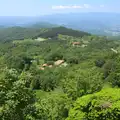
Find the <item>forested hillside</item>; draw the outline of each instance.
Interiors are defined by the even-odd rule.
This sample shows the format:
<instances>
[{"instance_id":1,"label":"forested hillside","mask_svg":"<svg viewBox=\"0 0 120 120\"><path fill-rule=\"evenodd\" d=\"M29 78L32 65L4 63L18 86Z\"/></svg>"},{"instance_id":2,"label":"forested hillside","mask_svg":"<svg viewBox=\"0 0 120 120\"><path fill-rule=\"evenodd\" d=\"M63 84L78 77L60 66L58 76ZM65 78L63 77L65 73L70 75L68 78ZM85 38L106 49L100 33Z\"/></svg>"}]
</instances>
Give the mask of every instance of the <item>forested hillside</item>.
<instances>
[{"instance_id":1,"label":"forested hillside","mask_svg":"<svg viewBox=\"0 0 120 120\"><path fill-rule=\"evenodd\" d=\"M59 33L60 34L67 35L78 37L81 37L85 35L90 35L90 34L85 32L79 31L74 30L63 27L56 27L54 26L53 28L52 24L49 25L52 25L48 27L48 23L45 28L41 27L43 25L39 24L36 24L36 25L25 27L15 27L1 28L0 31L0 41L5 41L18 40L22 40L31 38L35 39L35 38L37 39L38 37L47 38L57 37ZM45 26L44 23L43 26ZM48 28L46 28L47 26Z\"/></svg>"},{"instance_id":2,"label":"forested hillside","mask_svg":"<svg viewBox=\"0 0 120 120\"><path fill-rule=\"evenodd\" d=\"M77 37L82 37L86 35L90 35L91 34L81 31L74 30L63 27L54 27L56 28L51 28L50 30L39 35L36 37L50 38L54 38L58 36L58 34L67 35Z\"/></svg>"},{"instance_id":3,"label":"forested hillside","mask_svg":"<svg viewBox=\"0 0 120 120\"><path fill-rule=\"evenodd\" d=\"M20 28L12 28L0 29L0 120L119 120L120 116L120 49L120 40L108 40L107 37L103 37L91 35L91 34L62 27L52 28L46 29Z\"/></svg>"},{"instance_id":4,"label":"forested hillside","mask_svg":"<svg viewBox=\"0 0 120 120\"><path fill-rule=\"evenodd\" d=\"M36 28L31 28L17 27L10 27L8 28L1 28L0 31L0 41L4 41L19 40L23 40L29 38L31 38L37 35L38 35L43 32L47 30L48 29L42 28L44 29L40 28L42 29L38 28L40 29Z\"/></svg>"}]
</instances>

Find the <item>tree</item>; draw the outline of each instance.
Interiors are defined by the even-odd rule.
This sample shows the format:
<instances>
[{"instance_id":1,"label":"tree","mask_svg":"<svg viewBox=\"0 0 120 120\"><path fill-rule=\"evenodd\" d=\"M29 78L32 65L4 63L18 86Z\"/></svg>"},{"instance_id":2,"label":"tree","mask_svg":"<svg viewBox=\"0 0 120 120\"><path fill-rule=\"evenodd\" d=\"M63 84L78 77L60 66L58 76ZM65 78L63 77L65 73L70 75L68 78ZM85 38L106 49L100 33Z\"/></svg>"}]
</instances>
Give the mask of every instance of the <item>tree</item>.
<instances>
[{"instance_id":1,"label":"tree","mask_svg":"<svg viewBox=\"0 0 120 120\"><path fill-rule=\"evenodd\" d=\"M71 106L72 102L71 99L69 99L66 95L62 94L53 94L55 93L48 95L46 99L46 97L40 100L36 103L37 113L37 119L44 120L66 120L64 119L68 117L68 111Z\"/></svg>"},{"instance_id":2,"label":"tree","mask_svg":"<svg viewBox=\"0 0 120 120\"><path fill-rule=\"evenodd\" d=\"M48 57L47 55L45 59L47 61L55 61L61 59L63 59L63 55L62 55L61 51L57 51L53 52L52 51L49 55L48 53Z\"/></svg>"},{"instance_id":3,"label":"tree","mask_svg":"<svg viewBox=\"0 0 120 120\"><path fill-rule=\"evenodd\" d=\"M68 58L67 62L71 64L79 64L80 58L75 56L70 56L72 57Z\"/></svg>"},{"instance_id":4,"label":"tree","mask_svg":"<svg viewBox=\"0 0 120 120\"><path fill-rule=\"evenodd\" d=\"M116 88L107 88L97 93L92 94L84 96L78 99L74 104L73 109L72 107L69 113L69 117L65 120L119 120L120 114L120 98L119 93L120 95L120 89Z\"/></svg>"},{"instance_id":5,"label":"tree","mask_svg":"<svg viewBox=\"0 0 120 120\"><path fill-rule=\"evenodd\" d=\"M58 68L60 67L53 69L55 68L47 68L40 76L40 83L39 81L41 89L45 91L51 91L55 89L55 88L59 86L60 82L63 77L65 73L66 68Z\"/></svg>"},{"instance_id":6,"label":"tree","mask_svg":"<svg viewBox=\"0 0 120 120\"><path fill-rule=\"evenodd\" d=\"M107 78L110 74L110 73L114 72L116 66L114 61L112 60L110 60L106 62L103 67L104 77L105 78Z\"/></svg>"},{"instance_id":7,"label":"tree","mask_svg":"<svg viewBox=\"0 0 120 120\"><path fill-rule=\"evenodd\" d=\"M111 64L113 66L111 71L109 72L109 76L106 79L108 82L110 82L111 84L114 88L115 86L120 87L120 62L119 62L120 61L120 57L118 56L117 59L115 60L113 65ZM114 65L114 66L113 65Z\"/></svg>"},{"instance_id":8,"label":"tree","mask_svg":"<svg viewBox=\"0 0 120 120\"><path fill-rule=\"evenodd\" d=\"M84 69L86 70L80 69L75 70L71 71L73 72L69 71L68 76L67 74L63 80L62 79L62 84L63 90L68 96L75 100L78 97L88 94L93 93L97 91L100 91L103 85L103 81L102 79L103 75L98 71L96 70L98 69L95 68L91 69Z\"/></svg>"},{"instance_id":9,"label":"tree","mask_svg":"<svg viewBox=\"0 0 120 120\"><path fill-rule=\"evenodd\" d=\"M0 116L1 120L23 120L26 116L31 114L30 112L29 105L31 105L31 109L32 108L34 101L35 103L34 98L34 96L33 91L32 91L28 88L25 87L25 83L23 81L19 80L18 79L16 72L17 71L10 69L12 70L5 69L2 76L1 75L0 84L0 98L3 98L1 99L0 100ZM27 114L26 112L27 109Z\"/></svg>"}]
</instances>

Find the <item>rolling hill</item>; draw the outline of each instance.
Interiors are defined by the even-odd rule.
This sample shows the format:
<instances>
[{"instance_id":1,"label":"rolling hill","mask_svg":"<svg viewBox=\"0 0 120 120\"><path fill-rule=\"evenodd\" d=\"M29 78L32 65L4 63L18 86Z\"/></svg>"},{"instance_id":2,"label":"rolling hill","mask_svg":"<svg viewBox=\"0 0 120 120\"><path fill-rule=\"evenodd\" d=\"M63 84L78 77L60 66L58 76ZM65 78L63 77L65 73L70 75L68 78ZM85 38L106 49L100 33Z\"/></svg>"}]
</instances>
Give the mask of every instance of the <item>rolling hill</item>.
<instances>
[{"instance_id":1,"label":"rolling hill","mask_svg":"<svg viewBox=\"0 0 120 120\"><path fill-rule=\"evenodd\" d=\"M32 27L29 28L25 27L27 28L23 27L25 28L21 27L12 27L8 28L1 28L0 31L0 41L4 41L17 40L22 40L30 38L35 39L39 37L46 38L52 38L57 37L58 34L67 35L77 37L81 37L86 35L90 35L91 34L82 31L78 31L76 30L70 29L63 27L47 28L38 28L34 27L36 28Z\"/></svg>"},{"instance_id":2,"label":"rolling hill","mask_svg":"<svg viewBox=\"0 0 120 120\"><path fill-rule=\"evenodd\" d=\"M76 37L82 37L86 35L90 35L90 34L86 32L80 31L75 30L64 27L60 26L62 27L58 27L52 28L45 32L40 34L37 36L35 36L35 38L39 37L48 38L54 38L58 36L58 34L66 35Z\"/></svg>"}]
</instances>

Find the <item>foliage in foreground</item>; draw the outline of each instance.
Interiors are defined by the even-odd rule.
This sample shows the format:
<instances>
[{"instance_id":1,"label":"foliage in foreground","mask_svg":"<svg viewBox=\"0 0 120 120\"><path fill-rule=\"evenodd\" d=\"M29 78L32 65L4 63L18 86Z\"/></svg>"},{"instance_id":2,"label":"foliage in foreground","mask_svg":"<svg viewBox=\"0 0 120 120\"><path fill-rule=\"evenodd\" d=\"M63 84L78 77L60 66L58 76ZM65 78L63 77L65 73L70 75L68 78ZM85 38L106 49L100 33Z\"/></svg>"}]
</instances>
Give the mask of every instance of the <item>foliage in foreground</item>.
<instances>
[{"instance_id":1,"label":"foliage in foreground","mask_svg":"<svg viewBox=\"0 0 120 120\"><path fill-rule=\"evenodd\" d=\"M51 94L44 98L39 100L36 104L37 112L37 119L44 120L65 120L66 117L68 117L68 112L70 108L72 103L71 99L66 96L65 94L57 93L58 94L52 93L54 94Z\"/></svg>"},{"instance_id":2,"label":"foliage in foreground","mask_svg":"<svg viewBox=\"0 0 120 120\"><path fill-rule=\"evenodd\" d=\"M69 117L65 120L85 120L83 119L88 120L119 120L120 114L120 89L116 88L107 88L97 93L92 94L84 96L80 98L78 98L78 99L74 104L73 108L71 109L69 113Z\"/></svg>"},{"instance_id":3,"label":"foliage in foreground","mask_svg":"<svg viewBox=\"0 0 120 120\"><path fill-rule=\"evenodd\" d=\"M24 82L19 80L18 79L18 75L16 71L17 70L11 69L12 70L5 69L0 77L0 108L0 116L1 120L21 120L25 119L27 115L35 114L34 113L34 109L33 105L34 101L34 95L32 91L28 88L26 88Z\"/></svg>"}]
</instances>

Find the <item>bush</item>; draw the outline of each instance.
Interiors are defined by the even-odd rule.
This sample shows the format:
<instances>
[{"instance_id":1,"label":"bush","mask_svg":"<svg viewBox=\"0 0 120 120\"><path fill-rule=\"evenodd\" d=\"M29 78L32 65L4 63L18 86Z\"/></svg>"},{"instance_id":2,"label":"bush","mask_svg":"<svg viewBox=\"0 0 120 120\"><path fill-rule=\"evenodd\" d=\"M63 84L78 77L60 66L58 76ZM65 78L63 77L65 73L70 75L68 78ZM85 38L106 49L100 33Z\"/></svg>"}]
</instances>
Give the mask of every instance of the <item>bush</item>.
<instances>
[{"instance_id":1,"label":"bush","mask_svg":"<svg viewBox=\"0 0 120 120\"><path fill-rule=\"evenodd\" d=\"M105 63L105 60L101 59L99 59L95 61L95 64L96 66L101 68Z\"/></svg>"},{"instance_id":2,"label":"bush","mask_svg":"<svg viewBox=\"0 0 120 120\"><path fill-rule=\"evenodd\" d=\"M63 59L63 57L62 53L58 52L53 52L55 53L51 53L46 56L45 60L48 61L55 61L61 59Z\"/></svg>"},{"instance_id":3,"label":"bush","mask_svg":"<svg viewBox=\"0 0 120 120\"><path fill-rule=\"evenodd\" d=\"M79 64L79 58L77 57L71 57L67 59L67 62L71 64Z\"/></svg>"},{"instance_id":4,"label":"bush","mask_svg":"<svg viewBox=\"0 0 120 120\"><path fill-rule=\"evenodd\" d=\"M48 61L47 64L50 65L54 65L54 61Z\"/></svg>"},{"instance_id":5,"label":"bush","mask_svg":"<svg viewBox=\"0 0 120 120\"><path fill-rule=\"evenodd\" d=\"M114 71L116 66L114 61L110 60L106 62L103 67L104 77L105 78L107 78L110 74L110 73Z\"/></svg>"}]
</instances>

